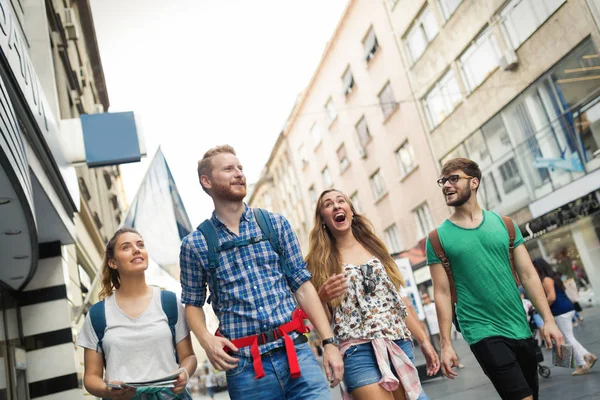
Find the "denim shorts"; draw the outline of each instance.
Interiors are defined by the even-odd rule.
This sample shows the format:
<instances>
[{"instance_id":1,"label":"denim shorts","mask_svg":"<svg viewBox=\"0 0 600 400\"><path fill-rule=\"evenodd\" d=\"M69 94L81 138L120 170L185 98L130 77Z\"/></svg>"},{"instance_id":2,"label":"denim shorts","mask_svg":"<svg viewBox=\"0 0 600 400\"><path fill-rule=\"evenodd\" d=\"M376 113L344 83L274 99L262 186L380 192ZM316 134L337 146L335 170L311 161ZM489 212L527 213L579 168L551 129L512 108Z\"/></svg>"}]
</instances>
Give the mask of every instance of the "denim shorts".
<instances>
[{"instance_id":1,"label":"denim shorts","mask_svg":"<svg viewBox=\"0 0 600 400\"><path fill-rule=\"evenodd\" d=\"M379 382L382 377L379 369L374 351L371 343L365 343L355 346L353 346L346 350L343 357L344 361L344 384L348 393L352 393L352 391L358 388ZM396 340L395 343L400 346L411 362L414 362L413 344L411 340ZM417 400L428 400L427 396L423 390ZM396 377L398 376L392 364L391 369Z\"/></svg>"}]
</instances>

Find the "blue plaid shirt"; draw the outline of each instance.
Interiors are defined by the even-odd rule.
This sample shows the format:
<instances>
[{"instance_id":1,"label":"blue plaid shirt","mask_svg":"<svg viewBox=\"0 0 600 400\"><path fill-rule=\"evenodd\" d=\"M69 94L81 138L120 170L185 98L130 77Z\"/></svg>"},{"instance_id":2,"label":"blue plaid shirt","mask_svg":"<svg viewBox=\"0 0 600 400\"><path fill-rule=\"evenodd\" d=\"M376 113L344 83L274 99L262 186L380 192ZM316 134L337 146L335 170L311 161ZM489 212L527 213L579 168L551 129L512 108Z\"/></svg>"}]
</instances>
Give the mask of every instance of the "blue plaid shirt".
<instances>
[{"instance_id":1,"label":"blue plaid shirt","mask_svg":"<svg viewBox=\"0 0 600 400\"><path fill-rule=\"evenodd\" d=\"M291 271L291 278L286 276L279 263L279 257L266 239L256 244L234 248L220 253L220 262L217 269L218 291L218 304L211 304L220 322L219 332L226 338L234 339L270 331L291 320L292 313L296 306L296 300L292 293L313 277L306 267L297 238L287 220L279 214L269 213L272 224L279 236L280 243ZM208 253L205 239L200 231L196 230L184 238L181 246L180 259L182 294L182 303L202 307L206 300L206 285L213 286L208 271ZM251 208L246 205L240 221L238 237L213 213L211 220L216 229L220 244L235 239L243 240L262 236L262 232L255 219ZM258 346L261 354L283 345L283 339ZM239 355L250 357L250 347L240 349Z\"/></svg>"}]
</instances>

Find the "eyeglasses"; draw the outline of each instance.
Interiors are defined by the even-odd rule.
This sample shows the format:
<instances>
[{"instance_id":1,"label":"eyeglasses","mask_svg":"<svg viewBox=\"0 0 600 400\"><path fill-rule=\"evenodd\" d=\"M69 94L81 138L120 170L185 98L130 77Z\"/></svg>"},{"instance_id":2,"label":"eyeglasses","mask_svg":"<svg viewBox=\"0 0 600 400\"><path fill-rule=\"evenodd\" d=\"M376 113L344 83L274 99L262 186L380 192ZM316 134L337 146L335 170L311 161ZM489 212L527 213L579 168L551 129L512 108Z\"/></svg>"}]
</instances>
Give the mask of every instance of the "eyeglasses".
<instances>
[{"instance_id":1,"label":"eyeglasses","mask_svg":"<svg viewBox=\"0 0 600 400\"><path fill-rule=\"evenodd\" d=\"M363 277L363 285L365 294L369 294L375 291L376 284L373 278L372 279L374 272L372 266L369 264L361 264L360 267L360 271Z\"/></svg>"},{"instance_id":2,"label":"eyeglasses","mask_svg":"<svg viewBox=\"0 0 600 400\"><path fill-rule=\"evenodd\" d=\"M440 187L442 187L447 183L445 182L450 182L450 184L455 185L461 179L472 179L475 177L469 176L468 176L451 175L451 176L438 179L437 182Z\"/></svg>"}]
</instances>

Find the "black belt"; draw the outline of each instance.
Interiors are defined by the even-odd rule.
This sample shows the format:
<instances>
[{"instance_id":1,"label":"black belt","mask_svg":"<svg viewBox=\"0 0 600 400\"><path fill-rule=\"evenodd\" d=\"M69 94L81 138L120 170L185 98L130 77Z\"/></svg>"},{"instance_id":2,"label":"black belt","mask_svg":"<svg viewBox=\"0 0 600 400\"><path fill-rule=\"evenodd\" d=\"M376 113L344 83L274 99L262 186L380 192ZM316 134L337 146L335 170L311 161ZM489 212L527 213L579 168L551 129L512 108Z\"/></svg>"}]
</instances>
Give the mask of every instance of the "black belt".
<instances>
[{"instance_id":1,"label":"black belt","mask_svg":"<svg viewBox=\"0 0 600 400\"><path fill-rule=\"evenodd\" d=\"M303 334L299 334L299 336L293 341L294 345L302 344L308 342L308 338ZM279 346L264 353L260 356L270 355L277 352L285 350L285 346Z\"/></svg>"}]
</instances>

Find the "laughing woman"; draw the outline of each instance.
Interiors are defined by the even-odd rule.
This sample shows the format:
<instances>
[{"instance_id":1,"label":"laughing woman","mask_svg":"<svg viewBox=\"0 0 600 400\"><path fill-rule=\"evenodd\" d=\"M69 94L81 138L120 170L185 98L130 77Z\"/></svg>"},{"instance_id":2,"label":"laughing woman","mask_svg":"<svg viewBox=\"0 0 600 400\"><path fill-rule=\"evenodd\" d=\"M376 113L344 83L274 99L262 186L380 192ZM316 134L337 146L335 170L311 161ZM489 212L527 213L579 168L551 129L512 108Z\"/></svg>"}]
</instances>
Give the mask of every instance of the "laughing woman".
<instances>
[{"instance_id":1,"label":"laughing woman","mask_svg":"<svg viewBox=\"0 0 600 400\"><path fill-rule=\"evenodd\" d=\"M334 188L320 194L315 213L315 225L310 234L310 246L307 258L308 267L313 276L313 282L334 329L334 333L340 342L340 350L344 357L344 397L350 393L355 400L372 399L428 399L421 388L417 371L413 364L414 357L411 332L417 341L427 361L427 372L430 376L439 370L439 359L427 337L412 307L407 308L402 298L401 291L404 281L395 263L383 243L374 233L371 223L363 216L357 213L346 195Z\"/></svg>"},{"instance_id":2,"label":"laughing woman","mask_svg":"<svg viewBox=\"0 0 600 400\"><path fill-rule=\"evenodd\" d=\"M170 326L160 288L147 285L144 274L148 266L148 254L141 236L137 231L127 228L119 229L107 244L102 273L102 286L100 296L104 303L104 312L100 314L103 323L98 323L98 318L91 319L92 312L88 313L78 339L78 345L84 348L84 385L88 392L101 398L124 399L192 399L185 390L188 379L195 372L197 364L185 318L183 306L177 302L172 293L164 292L172 297L170 315L177 318L173 333ZM141 382L161 378L175 373L181 369L173 388L149 389L120 388L108 387L107 382L118 385L124 382ZM105 333L100 344L97 331ZM104 325L105 329L97 330Z\"/></svg>"}]
</instances>

